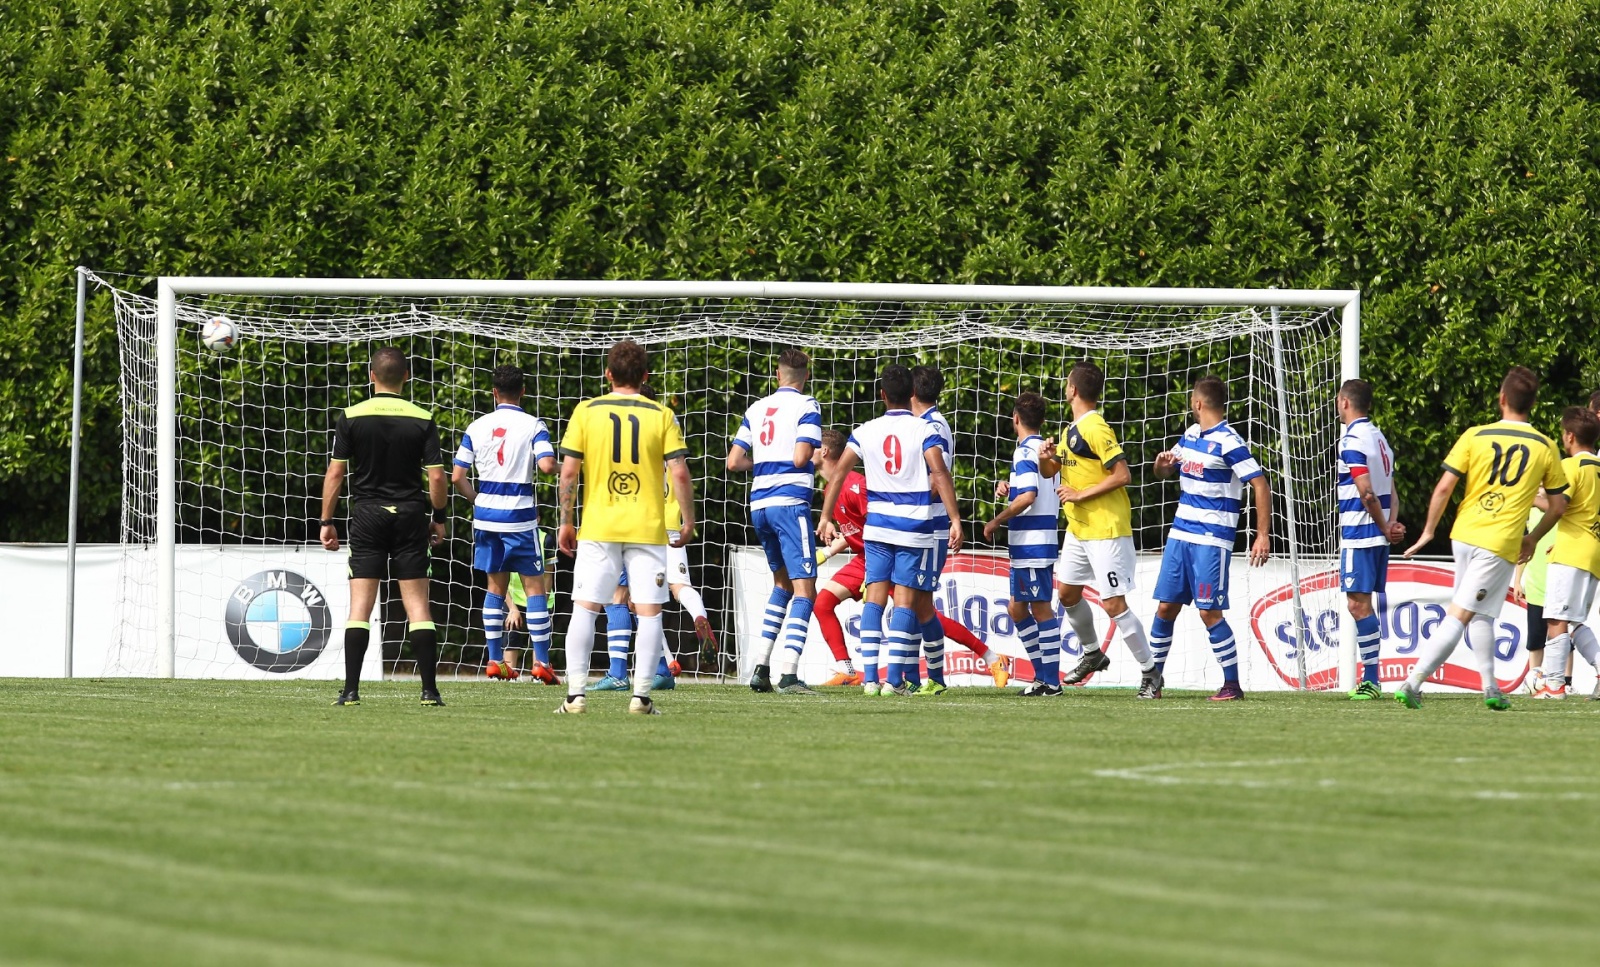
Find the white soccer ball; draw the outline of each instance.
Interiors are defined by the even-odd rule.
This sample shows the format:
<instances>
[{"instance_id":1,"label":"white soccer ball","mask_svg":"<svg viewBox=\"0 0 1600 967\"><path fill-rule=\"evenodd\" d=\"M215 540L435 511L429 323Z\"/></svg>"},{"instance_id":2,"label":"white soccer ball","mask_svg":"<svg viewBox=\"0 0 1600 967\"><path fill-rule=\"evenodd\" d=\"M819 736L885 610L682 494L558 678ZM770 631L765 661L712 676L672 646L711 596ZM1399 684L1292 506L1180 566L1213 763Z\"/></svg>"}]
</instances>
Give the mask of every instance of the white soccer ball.
<instances>
[{"instance_id":1,"label":"white soccer ball","mask_svg":"<svg viewBox=\"0 0 1600 967\"><path fill-rule=\"evenodd\" d=\"M225 353L231 350L237 338L237 332L233 323L225 316L216 316L207 321L202 328L201 339L204 346L213 353Z\"/></svg>"}]
</instances>

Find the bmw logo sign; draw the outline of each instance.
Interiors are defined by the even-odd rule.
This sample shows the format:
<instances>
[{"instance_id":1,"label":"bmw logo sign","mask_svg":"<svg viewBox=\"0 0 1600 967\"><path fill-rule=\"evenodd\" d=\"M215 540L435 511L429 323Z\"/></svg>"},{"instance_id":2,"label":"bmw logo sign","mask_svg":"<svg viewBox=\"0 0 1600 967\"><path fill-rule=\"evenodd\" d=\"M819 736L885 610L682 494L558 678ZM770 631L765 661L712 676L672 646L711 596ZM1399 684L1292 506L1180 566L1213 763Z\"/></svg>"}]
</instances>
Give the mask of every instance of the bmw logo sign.
<instances>
[{"instance_id":1,"label":"bmw logo sign","mask_svg":"<svg viewBox=\"0 0 1600 967\"><path fill-rule=\"evenodd\" d=\"M328 643L332 626L332 614L320 590L300 574L285 569L259 572L243 580L229 598L225 616L225 624L230 641L241 658L256 668L269 672L284 673L301 669L316 659Z\"/></svg>"}]
</instances>

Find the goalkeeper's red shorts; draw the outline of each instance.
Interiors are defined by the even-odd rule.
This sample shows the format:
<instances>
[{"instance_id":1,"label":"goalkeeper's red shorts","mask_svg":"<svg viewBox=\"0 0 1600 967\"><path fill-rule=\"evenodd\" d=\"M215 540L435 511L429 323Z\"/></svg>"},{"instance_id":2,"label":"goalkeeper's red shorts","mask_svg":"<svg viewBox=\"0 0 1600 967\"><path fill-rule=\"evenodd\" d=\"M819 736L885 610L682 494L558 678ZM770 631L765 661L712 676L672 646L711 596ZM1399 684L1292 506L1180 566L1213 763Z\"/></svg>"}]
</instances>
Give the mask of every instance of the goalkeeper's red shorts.
<instances>
[{"instance_id":1,"label":"goalkeeper's red shorts","mask_svg":"<svg viewBox=\"0 0 1600 967\"><path fill-rule=\"evenodd\" d=\"M826 579L846 588L854 596L860 598L865 580L865 555L858 554L848 563Z\"/></svg>"}]
</instances>

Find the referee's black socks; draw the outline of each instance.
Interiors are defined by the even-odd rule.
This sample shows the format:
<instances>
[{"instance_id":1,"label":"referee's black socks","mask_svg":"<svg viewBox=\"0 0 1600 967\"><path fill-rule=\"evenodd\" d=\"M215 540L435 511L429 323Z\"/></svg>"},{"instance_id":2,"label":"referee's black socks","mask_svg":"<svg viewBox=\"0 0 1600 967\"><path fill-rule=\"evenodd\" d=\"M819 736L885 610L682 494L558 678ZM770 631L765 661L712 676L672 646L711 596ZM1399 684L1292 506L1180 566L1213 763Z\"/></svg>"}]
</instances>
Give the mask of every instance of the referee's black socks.
<instances>
[{"instance_id":1,"label":"referee's black socks","mask_svg":"<svg viewBox=\"0 0 1600 967\"><path fill-rule=\"evenodd\" d=\"M436 692L437 636L435 624L431 621L409 623L408 638L421 680L421 687L424 692Z\"/></svg>"},{"instance_id":2,"label":"referee's black socks","mask_svg":"<svg viewBox=\"0 0 1600 967\"><path fill-rule=\"evenodd\" d=\"M350 621L346 625L344 642L346 675L345 688L346 693L358 692L364 657L370 638L370 623Z\"/></svg>"}]
</instances>

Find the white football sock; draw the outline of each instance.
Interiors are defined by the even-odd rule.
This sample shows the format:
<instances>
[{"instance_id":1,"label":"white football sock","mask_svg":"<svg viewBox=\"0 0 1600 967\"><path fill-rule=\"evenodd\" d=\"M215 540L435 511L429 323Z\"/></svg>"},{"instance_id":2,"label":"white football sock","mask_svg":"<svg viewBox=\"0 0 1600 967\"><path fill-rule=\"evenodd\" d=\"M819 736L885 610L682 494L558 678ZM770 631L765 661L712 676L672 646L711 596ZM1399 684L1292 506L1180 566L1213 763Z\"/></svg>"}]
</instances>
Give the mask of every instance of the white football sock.
<instances>
[{"instance_id":1,"label":"white football sock","mask_svg":"<svg viewBox=\"0 0 1600 967\"><path fill-rule=\"evenodd\" d=\"M1149 671L1156 664L1142 622L1130 607L1112 619L1129 650L1138 663L1142 671Z\"/></svg>"},{"instance_id":2,"label":"white football sock","mask_svg":"<svg viewBox=\"0 0 1600 967\"><path fill-rule=\"evenodd\" d=\"M1560 634L1547 639L1544 656L1544 668L1547 686L1553 688L1565 684L1565 672L1567 658L1574 644L1573 634Z\"/></svg>"},{"instance_id":3,"label":"white football sock","mask_svg":"<svg viewBox=\"0 0 1600 967\"><path fill-rule=\"evenodd\" d=\"M586 691L590 669L594 634L598 613L575 603L572 609L565 640L567 659L567 686L569 695L583 695Z\"/></svg>"},{"instance_id":4,"label":"white football sock","mask_svg":"<svg viewBox=\"0 0 1600 967\"><path fill-rule=\"evenodd\" d=\"M636 656L634 674L634 696L648 697L662 652L664 637L662 616L658 614L651 616L637 615Z\"/></svg>"},{"instance_id":5,"label":"white football sock","mask_svg":"<svg viewBox=\"0 0 1600 967\"><path fill-rule=\"evenodd\" d=\"M1092 609L1086 601L1080 599L1077 603L1064 609L1064 614L1071 629L1078 639L1081 651L1100 650L1100 643L1096 633Z\"/></svg>"},{"instance_id":6,"label":"white football sock","mask_svg":"<svg viewBox=\"0 0 1600 967\"><path fill-rule=\"evenodd\" d=\"M1482 687L1485 693L1499 689L1494 673L1494 661L1495 639L1493 623L1487 615L1474 615L1468 637L1468 644L1480 673Z\"/></svg>"},{"instance_id":7,"label":"white football sock","mask_svg":"<svg viewBox=\"0 0 1600 967\"><path fill-rule=\"evenodd\" d=\"M1454 615L1447 614L1435 628L1433 634L1427 637L1422 644L1421 653L1407 681L1414 687L1419 688L1445 661L1452 652L1464 633L1465 627Z\"/></svg>"},{"instance_id":8,"label":"white football sock","mask_svg":"<svg viewBox=\"0 0 1600 967\"><path fill-rule=\"evenodd\" d=\"M695 588L685 585L680 588L676 595L678 602L693 619L707 618L707 612L702 597Z\"/></svg>"}]
</instances>

